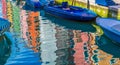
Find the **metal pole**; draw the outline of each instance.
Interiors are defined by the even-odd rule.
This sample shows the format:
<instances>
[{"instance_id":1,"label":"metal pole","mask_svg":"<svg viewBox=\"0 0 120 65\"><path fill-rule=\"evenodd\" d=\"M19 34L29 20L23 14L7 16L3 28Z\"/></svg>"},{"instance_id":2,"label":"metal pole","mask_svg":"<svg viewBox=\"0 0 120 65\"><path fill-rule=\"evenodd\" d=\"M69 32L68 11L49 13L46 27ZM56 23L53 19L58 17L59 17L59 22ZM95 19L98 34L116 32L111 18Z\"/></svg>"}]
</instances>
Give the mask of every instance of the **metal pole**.
<instances>
[{"instance_id":1,"label":"metal pole","mask_svg":"<svg viewBox=\"0 0 120 65\"><path fill-rule=\"evenodd\" d=\"M72 0L72 7L74 4L74 0Z\"/></svg>"},{"instance_id":2,"label":"metal pole","mask_svg":"<svg viewBox=\"0 0 120 65\"><path fill-rule=\"evenodd\" d=\"M89 0L87 0L87 8L90 9L90 4Z\"/></svg>"}]
</instances>

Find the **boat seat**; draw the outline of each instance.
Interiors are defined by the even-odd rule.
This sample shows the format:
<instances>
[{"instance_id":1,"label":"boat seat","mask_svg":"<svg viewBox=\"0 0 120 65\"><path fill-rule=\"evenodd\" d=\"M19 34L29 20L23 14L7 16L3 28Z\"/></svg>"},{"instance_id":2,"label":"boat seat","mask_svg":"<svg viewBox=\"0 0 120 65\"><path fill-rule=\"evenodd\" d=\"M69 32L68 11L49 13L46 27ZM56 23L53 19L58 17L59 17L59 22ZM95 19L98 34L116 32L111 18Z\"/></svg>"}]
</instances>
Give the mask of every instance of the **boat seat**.
<instances>
[{"instance_id":1,"label":"boat seat","mask_svg":"<svg viewBox=\"0 0 120 65\"><path fill-rule=\"evenodd\" d=\"M120 24L117 24L111 27L111 28L116 31L120 33Z\"/></svg>"},{"instance_id":2,"label":"boat seat","mask_svg":"<svg viewBox=\"0 0 120 65\"><path fill-rule=\"evenodd\" d=\"M62 6L63 8L67 8L68 6L68 2L62 2Z\"/></svg>"}]
</instances>

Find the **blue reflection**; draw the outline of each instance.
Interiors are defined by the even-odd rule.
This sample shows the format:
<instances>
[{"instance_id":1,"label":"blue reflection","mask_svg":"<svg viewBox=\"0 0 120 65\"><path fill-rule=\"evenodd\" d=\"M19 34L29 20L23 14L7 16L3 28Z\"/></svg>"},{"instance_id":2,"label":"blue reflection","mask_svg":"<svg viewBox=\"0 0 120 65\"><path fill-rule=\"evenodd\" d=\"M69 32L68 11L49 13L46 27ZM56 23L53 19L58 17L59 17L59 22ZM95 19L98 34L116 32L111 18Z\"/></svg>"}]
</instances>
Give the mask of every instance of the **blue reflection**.
<instances>
[{"instance_id":1,"label":"blue reflection","mask_svg":"<svg viewBox=\"0 0 120 65\"><path fill-rule=\"evenodd\" d=\"M5 64L7 60L10 55L11 49L10 51L11 47L10 48L11 43L10 40L4 35L2 36L0 36L0 65L4 65Z\"/></svg>"},{"instance_id":2,"label":"blue reflection","mask_svg":"<svg viewBox=\"0 0 120 65\"><path fill-rule=\"evenodd\" d=\"M96 40L98 46L100 47L98 48L108 53L109 54L113 55L113 58L120 58L120 47L117 45L115 44L117 43L111 40L107 37L104 35L100 36L102 37L95 37L99 39Z\"/></svg>"}]
</instances>

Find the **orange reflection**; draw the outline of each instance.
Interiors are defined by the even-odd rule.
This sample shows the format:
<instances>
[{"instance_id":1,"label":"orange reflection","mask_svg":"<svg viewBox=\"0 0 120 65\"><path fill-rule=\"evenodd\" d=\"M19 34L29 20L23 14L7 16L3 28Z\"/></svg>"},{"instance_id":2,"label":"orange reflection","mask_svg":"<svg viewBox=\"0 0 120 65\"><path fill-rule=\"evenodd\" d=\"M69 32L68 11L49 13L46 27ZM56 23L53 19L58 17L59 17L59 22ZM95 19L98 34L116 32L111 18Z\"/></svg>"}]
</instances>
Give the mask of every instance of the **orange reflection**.
<instances>
[{"instance_id":1,"label":"orange reflection","mask_svg":"<svg viewBox=\"0 0 120 65\"><path fill-rule=\"evenodd\" d=\"M29 12L28 15L28 21L27 19L28 25L28 29L29 33L28 34L28 39L31 46L32 44L32 49L36 52L38 52L37 47L40 43L39 40L39 34L40 36L39 27L39 12Z\"/></svg>"},{"instance_id":2,"label":"orange reflection","mask_svg":"<svg viewBox=\"0 0 120 65\"><path fill-rule=\"evenodd\" d=\"M111 65L110 62L111 58L112 60L112 55L108 54L105 52L101 50L99 50L97 45L95 45L95 34L91 34L93 33L89 34L90 39L88 44L89 46L89 59L90 57L89 61L91 59L92 62L93 60L92 65L97 65L95 64L102 65ZM95 60L93 58L94 55L97 55L98 60L99 61L95 63ZM97 51L97 53L94 52ZM90 53L91 51L91 55Z\"/></svg>"}]
</instances>

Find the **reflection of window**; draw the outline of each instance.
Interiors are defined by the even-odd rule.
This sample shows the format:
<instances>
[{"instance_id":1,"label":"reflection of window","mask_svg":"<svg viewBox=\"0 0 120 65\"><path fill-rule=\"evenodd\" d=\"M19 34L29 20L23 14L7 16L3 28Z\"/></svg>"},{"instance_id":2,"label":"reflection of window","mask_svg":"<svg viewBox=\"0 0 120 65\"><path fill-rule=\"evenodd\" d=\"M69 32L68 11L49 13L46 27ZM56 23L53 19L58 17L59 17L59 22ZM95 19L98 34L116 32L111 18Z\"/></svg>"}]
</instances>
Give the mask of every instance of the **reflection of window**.
<instances>
[{"instance_id":1,"label":"reflection of window","mask_svg":"<svg viewBox=\"0 0 120 65\"><path fill-rule=\"evenodd\" d=\"M35 25L38 26L40 25L38 21Z\"/></svg>"},{"instance_id":2,"label":"reflection of window","mask_svg":"<svg viewBox=\"0 0 120 65\"><path fill-rule=\"evenodd\" d=\"M32 44L32 40L30 40L30 44Z\"/></svg>"},{"instance_id":3,"label":"reflection of window","mask_svg":"<svg viewBox=\"0 0 120 65\"><path fill-rule=\"evenodd\" d=\"M40 41L40 39L38 38L36 38L37 43L41 42Z\"/></svg>"},{"instance_id":4,"label":"reflection of window","mask_svg":"<svg viewBox=\"0 0 120 65\"><path fill-rule=\"evenodd\" d=\"M35 23L40 21L41 20L36 20L34 21Z\"/></svg>"},{"instance_id":5,"label":"reflection of window","mask_svg":"<svg viewBox=\"0 0 120 65\"><path fill-rule=\"evenodd\" d=\"M32 24L29 22L28 25L29 26Z\"/></svg>"},{"instance_id":6,"label":"reflection of window","mask_svg":"<svg viewBox=\"0 0 120 65\"><path fill-rule=\"evenodd\" d=\"M38 27L36 27L35 30L40 30L40 28Z\"/></svg>"},{"instance_id":7,"label":"reflection of window","mask_svg":"<svg viewBox=\"0 0 120 65\"><path fill-rule=\"evenodd\" d=\"M33 18L36 20L39 20L39 17L37 16Z\"/></svg>"},{"instance_id":8,"label":"reflection of window","mask_svg":"<svg viewBox=\"0 0 120 65\"><path fill-rule=\"evenodd\" d=\"M26 32L26 36L29 36L29 32Z\"/></svg>"},{"instance_id":9,"label":"reflection of window","mask_svg":"<svg viewBox=\"0 0 120 65\"><path fill-rule=\"evenodd\" d=\"M77 42L82 42L82 40L81 39L77 39Z\"/></svg>"},{"instance_id":10,"label":"reflection of window","mask_svg":"<svg viewBox=\"0 0 120 65\"><path fill-rule=\"evenodd\" d=\"M76 36L76 38L79 38L80 37L77 33Z\"/></svg>"},{"instance_id":11,"label":"reflection of window","mask_svg":"<svg viewBox=\"0 0 120 65\"><path fill-rule=\"evenodd\" d=\"M30 35L30 40L32 40L32 37Z\"/></svg>"}]
</instances>

